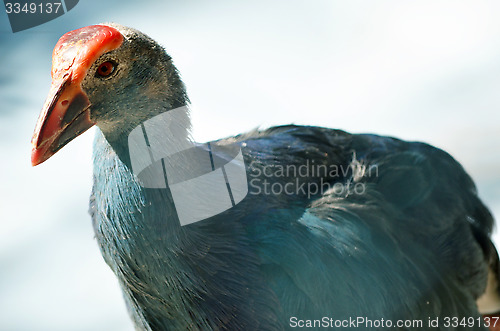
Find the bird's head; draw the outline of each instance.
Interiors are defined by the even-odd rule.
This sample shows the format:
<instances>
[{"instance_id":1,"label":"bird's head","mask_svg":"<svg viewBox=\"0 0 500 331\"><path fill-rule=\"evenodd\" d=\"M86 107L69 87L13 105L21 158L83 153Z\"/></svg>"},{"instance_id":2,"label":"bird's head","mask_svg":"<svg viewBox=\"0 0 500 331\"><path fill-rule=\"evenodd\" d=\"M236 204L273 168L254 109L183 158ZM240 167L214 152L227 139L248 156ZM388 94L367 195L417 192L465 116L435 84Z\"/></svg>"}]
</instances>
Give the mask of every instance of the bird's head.
<instances>
[{"instance_id":1,"label":"bird's head","mask_svg":"<svg viewBox=\"0 0 500 331\"><path fill-rule=\"evenodd\" d=\"M101 24L86 27L68 32L60 38L53 51L52 72L52 83L49 94L39 117L32 140L32 165L37 165L45 161L73 139L95 125L99 126L108 140L124 136L143 121L167 110L183 106L188 102L184 86L170 58L161 46L144 34L136 30L116 24Z\"/></svg>"}]
</instances>

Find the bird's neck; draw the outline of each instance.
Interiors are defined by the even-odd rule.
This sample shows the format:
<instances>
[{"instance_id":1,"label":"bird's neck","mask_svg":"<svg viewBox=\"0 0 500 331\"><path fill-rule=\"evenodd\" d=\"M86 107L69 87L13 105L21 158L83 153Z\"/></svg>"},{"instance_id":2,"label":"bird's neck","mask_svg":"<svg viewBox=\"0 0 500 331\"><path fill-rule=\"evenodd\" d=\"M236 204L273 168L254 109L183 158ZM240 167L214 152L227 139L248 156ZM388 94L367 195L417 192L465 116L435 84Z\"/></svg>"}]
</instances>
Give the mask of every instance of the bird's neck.
<instances>
[{"instance_id":1,"label":"bird's neck","mask_svg":"<svg viewBox=\"0 0 500 331\"><path fill-rule=\"evenodd\" d=\"M200 321L202 315L214 321L224 319L226 312L217 307L231 307L234 315L246 320L249 314L245 308L258 301L268 302L275 299L262 284L262 280L254 275L258 260L256 254L248 248L249 243L242 225L231 216L181 227L172 198L167 189L143 188L133 172L127 137L110 141L98 131L95 146L93 208L99 215L93 219L96 237L107 262L119 278L130 305L137 314L149 314L149 319L159 322L151 329L187 329ZM187 309L181 308L178 302L186 302L194 307ZM193 304L198 301L207 303L202 307ZM200 315L192 316L189 311L197 310ZM245 293L245 296L235 296L230 293ZM256 325L255 321L246 325ZM168 127L175 131L175 127Z\"/></svg>"}]
</instances>

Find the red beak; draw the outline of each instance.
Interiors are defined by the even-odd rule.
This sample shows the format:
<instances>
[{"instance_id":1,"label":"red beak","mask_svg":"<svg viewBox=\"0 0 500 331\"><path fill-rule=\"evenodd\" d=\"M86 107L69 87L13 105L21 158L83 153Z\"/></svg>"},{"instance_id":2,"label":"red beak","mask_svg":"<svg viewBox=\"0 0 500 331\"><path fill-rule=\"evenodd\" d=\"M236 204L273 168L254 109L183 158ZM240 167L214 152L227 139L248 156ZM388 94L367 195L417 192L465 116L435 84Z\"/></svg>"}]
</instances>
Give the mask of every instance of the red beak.
<instances>
[{"instance_id":1,"label":"red beak","mask_svg":"<svg viewBox=\"0 0 500 331\"><path fill-rule=\"evenodd\" d=\"M72 73L70 72L63 75L57 79L54 79L47 99L44 105L36 126L32 141L33 148L31 158L32 165L35 166L44 162L69 142L96 124L90 120L90 103L86 95L78 84L71 81Z\"/></svg>"},{"instance_id":2,"label":"red beak","mask_svg":"<svg viewBox=\"0 0 500 331\"><path fill-rule=\"evenodd\" d=\"M52 80L52 85L36 126L32 141L33 148L31 157L32 165L37 165L45 161L73 139L84 132L95 124L90 118L90 101L81 87L82 82L92 64L103 54L119 47L123 41L123 37L119 31L112 27L104 25L94 25L68 32L60 38L53 51Z\"/></svg>"}]
</instances>

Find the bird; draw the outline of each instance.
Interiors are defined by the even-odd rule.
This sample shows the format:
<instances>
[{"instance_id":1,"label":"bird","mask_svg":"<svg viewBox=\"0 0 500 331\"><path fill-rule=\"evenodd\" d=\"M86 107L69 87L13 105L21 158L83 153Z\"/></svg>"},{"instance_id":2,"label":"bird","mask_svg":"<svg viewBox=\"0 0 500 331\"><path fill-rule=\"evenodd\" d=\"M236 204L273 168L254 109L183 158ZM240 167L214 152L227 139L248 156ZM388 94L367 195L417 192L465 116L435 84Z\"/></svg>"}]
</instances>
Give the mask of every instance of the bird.
<instances>
[{"instance_id":1,"label":"bird","mask_svg":"<svg viewBox=\"0 0 500 331\"><path fill-rule=\"evenodd\" d=\"M473 180L451 155L428 144L372 134L352 134L341 130L312 126L284 125L255 130L207 143L196 143L191 136L189 99L181 76L163 47L144 33L115 23L103 23L70 31L61 37L53 50L51 87L32 136L32 166L41 164L90 127L97 126L93 156L93 183L89 211L98 244L104 259L119 281L132 320L137 330L291 330L304 327L312 329L411 330L498 330L500 305L498 286L498 254L491 240L494 218L479 198Z\"/></svg>"}]
</instances>

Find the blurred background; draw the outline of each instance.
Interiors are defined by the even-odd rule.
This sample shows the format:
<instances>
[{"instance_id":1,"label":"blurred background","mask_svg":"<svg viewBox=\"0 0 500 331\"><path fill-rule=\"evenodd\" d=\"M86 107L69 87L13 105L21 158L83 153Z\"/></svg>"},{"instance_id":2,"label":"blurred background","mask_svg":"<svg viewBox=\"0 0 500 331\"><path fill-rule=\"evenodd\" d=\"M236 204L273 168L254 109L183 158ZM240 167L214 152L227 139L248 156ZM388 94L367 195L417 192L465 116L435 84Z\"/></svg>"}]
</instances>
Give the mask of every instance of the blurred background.
<instances>
[{"instance_id":1,"label":"blurred background","mask_svg":"<svg viewBox=\"0 0 500 331\"><path fill-rule=\"evenodd\" d=\"M181 73L191 99L194 136L199 142L240 133L254 128L289 123L317 125L357 132L368 132L427 142L446 150L461 162L477 183L479 194L500 220L500 19L500 2L493 0L477 1L437 0L401 1L397 0L361 1L313 0L237 1L112 1L82 0L77 6L65 15L40 26L13 35L3 8L0 13L0 221L0 330L66 330L133 330L116 279L101 257L87 212L91 183L91 147L94 131L90 131L72 142L47 162L35 168L30 167L30 140L37 118L50 86L51 52L59 37L70 30L97 23L113 21L139 29L165 46Z\"/></svg>"}]
</instances>

